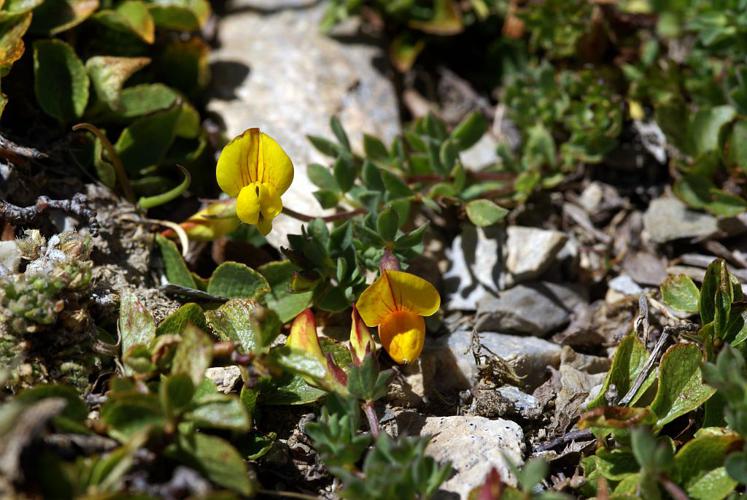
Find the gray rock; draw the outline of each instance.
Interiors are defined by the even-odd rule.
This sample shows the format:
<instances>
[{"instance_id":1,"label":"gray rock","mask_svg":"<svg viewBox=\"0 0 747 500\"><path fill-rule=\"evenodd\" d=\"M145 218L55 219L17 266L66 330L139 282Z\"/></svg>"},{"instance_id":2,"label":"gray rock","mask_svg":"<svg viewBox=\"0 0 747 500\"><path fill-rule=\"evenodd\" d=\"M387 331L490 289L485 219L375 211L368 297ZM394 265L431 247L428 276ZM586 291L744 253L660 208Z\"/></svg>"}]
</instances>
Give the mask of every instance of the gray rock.
<instances>
[{"instance_id":1,"label":"gray rock","mask_svg":"<svg viewBox=\"0 0 747 500\"><path fill-rule=\"evenodd\" d=\"M662 197L651 202L643 218L645 229L651 241L655 243L662 243L685 238L705 237L715 233L718 229L717 219L712 215L688 209L681 201L672 197Z\"/></svg>"},{"instance_id":2,"label":"gray rock","mask_svg":"<svg viewBox=\"0 0 747 500\"><path fill-rule=\"evenodd\" d=\"M496 226L485 228L480 228L470 225L466 225L461 234L455 238L450 249L446 250L446 259L449 263L449 267L443 278L445 297L445 309L450 310L476 310L478 301L486 297L497 296L500 284L502 268L502 258L501 254L502 244L505 237L502 229Z\"/></svg>"},{"instance_id":3,"label":"gray rock","mask_svg":"<svg viewBox=\"0 0 747 500\"><path fill-rule=\"evenodd\" d=\"M493 420L477 416L451 416L447 417L427 417L419 434L433 436L425 452L439 462L450 461L455 474L442 484L440 491L457 494L462 498L467 498L470 490L482 484L487 475L493 467L497 469L503 481L511 485L516 485L516 479L504 460L508 459L516 466L523 465L524 437L521 427L515 422L502 419Z\"/></svg>"},{"instance_id":4,"label":"gray rock","mask_svg":"<svg viewBox=\"0 0 747 500\"><path fill-rule=\"evenodd\" d=\"M427 393L436 392L443 394L448 394L471 388L476 381L478 374L478 368L471 350L472 334L467 330L458 330L448 335L432 340L428 339L421 359L423 378L423 385ZM542 384L546 377L546 367L551 366L558 368L560 361L561 346L535 337L522 337L490 332L479 333L480 343L491 352L505 360L522 380L524 390L532 390Z\"/></svg>"},{"instance_id":5,"label":"gray rock","mask_svg":"<svg viewBox=\"0 0 747 500\"><path fill-rule=\"evenodd\" d=\"M516 283L535 279L551 266L560 250L568 239L563 232L547 230L532 227L512 226L507 229L506 254L506 270L510 277L509 282Z\"/></svg>"},{"instance_id":6,"label":"gray rock","mask_svg":"<svg viewBox=\"0 0 747 500\"><path fill-rule=\"evenodd\" d=\"M532 395L528 394L513 386L504 386L497 389L500 395L512 403L515 410L518 415L525 419L530 420L537 418L540 414L542 410L539 400Z\"/></svg>"},{"instance_id":7,"label":"gray rock","mask_svg":"<svg viewBox=\"0 0 747 500\"><path fill-rule=\"evenodd\" d=\"M608 281L608 286L610 289L627 296L638 296L644 291L629 275L622 274Z\"/></svg>"},{"instance_id":8,"label":"gray rock","mask_svg":"<svg viewBox=\"0 0 747 500\"><path fill-rule=\"evenodd\" d=\"M570 316L573 309L584 300L580 293L573 288L548 282L540 282L531 284L519 285L501 292L498 297L489 297L481 300L478 304L476 330L481 331L496 331L532 335L544 337L559 329L570 321Z\"/></svg>"},{"instance_id":9,"label":"gray rock","mask_svg":"<svg viewBox=\"0 0 747 500\"><path fill-rule=\"evenodd\" d=\"M324 214L312 193L317 189L308 179L305 166L312 162L330 162L313 149L306 138L306 134L330 136L329 117L339 115L355 147L360 147L363 131L390 141L399 131L398 107L393 84L375 67L374 60L387 58L376 44L355 43L343 44L322 34L318 26L326 8L325 2L315 2L306 9L303 1L289 1L287 9L280 8L264 9L279 4L268 0L243 0L244 4L255 7L238 10L222 18L219 23L220 45L212 54L213 78L214 85L208 109L218 115L225 124L227 134L232 137L251 127L259 127L277 140L289 155L295 166L295 180L283 197L283 203L297 212L312 216ZM300 233L301 222L281 214L276 220L268 239L274 245L287 245L287 234Z\"/></svg>"},{"instance_id":10,"label":"gray rock","mask_svg":"<svg viewBox=\"0 0 747 500\"><path fill-rule=\"evenodd\" d=\"M238 387L242 380L241 370L238 366L233 365L229 366L208 368L205 373L206 377L214 383L219 391L225 394L231 393Z\"/></svg>"},{"instance_id":11,"label":"gray rock","mask_svg":"<svg viewBox=\"0 0 747 500\"><path fill-rule=\"evenodd\" d=\"M14 239L9 241L0 241L0 277L7 273L14 273L18 271L21 260L21 253Z\"/></svg>"}]
</instances>

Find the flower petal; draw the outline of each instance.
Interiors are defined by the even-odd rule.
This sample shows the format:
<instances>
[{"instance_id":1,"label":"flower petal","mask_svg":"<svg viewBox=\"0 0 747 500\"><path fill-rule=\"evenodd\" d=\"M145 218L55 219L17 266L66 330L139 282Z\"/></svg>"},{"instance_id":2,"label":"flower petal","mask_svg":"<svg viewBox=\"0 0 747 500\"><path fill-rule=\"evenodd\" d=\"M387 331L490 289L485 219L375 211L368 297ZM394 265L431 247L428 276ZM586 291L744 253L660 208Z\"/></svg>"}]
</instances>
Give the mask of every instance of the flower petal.
<instances>
[{"instance_id":1,"label":"flower petal","mask_svg":"<svg viewBox=\"0 0 747 500\"><path fill-rule=\"evenodd\" d=\"M274 186L279 196L287 190L293 181L294 173L293 165L289 157L277 142L271 137L265 133L261 133L260 146L261 144L259 166L257 179L261 182L270 184Z\"/></svg>"},{"instance_id":2,"label":"flower petal","mask_svg":"<svg viewBox=\"0 0 747 500\"><path fill-rule=\"evenodd\" d=\"M262 217L271 220L281 213L283 205L279 194L274 186L268 183L260 184L260 201Z\"/></svg>"},{"instance_id":3,"label":"flower petal","mask_svg":"<svg viewBox=\"0 0 747 500\"><path fill-rule=\"evenodd\" d=\"M258 180L258 167L260 160L260 132L258 128L251 128L235 138L224 147L217 162L216 177L220 188L230 196L236 197L244 187Z\"/></svg>"},{"instance_id":4,"label":"flower petal","mask_svg":"<svg viewBox=\"0 0 747 500\"><path fill-rule=\"evenodd\" d=\"M363 321L370 327L376 326L382 323L389 315L397 310L393 295L386 275L382 274L376 281L363 291L355 305Z\"/></svg>"},{"instance_id":5,"label":"flower petal","mask_svg":"<svg viewBox=\"0 0 747 500\"><path fill-rule=\"evenodd\" d=\"M401 364L406 364L418 358L423 348L425 336L425 323L422 317L414 313L406 311L398 311L390 314L387 318L379 327L379 336L383 347L394 361Z\"/></svg>"},{"instance_id":6,"label":"flower petal","mask_svg":"<svg viewBox=\"0 0 747 500\"><path fill-rule=\"evenodd\" d=\"M236 205L236 214L242 222L250 224L256 224L259 222L261 209L260 198L261 189L258 183L251 183L241 189L238 195Z\"/></svg>"},{"instance_id":7,"label":"flower petal","mask_svg":"<svg viewBox=\"0 0 747 500\"><path fill-rule=\"evenodd\" d=\"M427 281L413 274L401 271L388 270L383 272L388 280L397 309L401 309L413 312L422 316L429 316L437 312L440 306L440 295L434 286Z\"/></svg>"}]
</instances>

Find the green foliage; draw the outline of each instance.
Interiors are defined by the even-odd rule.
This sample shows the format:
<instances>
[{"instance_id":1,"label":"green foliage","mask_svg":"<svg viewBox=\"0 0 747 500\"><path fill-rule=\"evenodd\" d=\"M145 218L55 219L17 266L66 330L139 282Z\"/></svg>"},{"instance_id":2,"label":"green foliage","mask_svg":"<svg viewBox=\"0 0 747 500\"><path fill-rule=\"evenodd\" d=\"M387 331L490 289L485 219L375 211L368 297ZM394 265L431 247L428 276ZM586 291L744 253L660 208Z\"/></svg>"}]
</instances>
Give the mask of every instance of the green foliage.
<instances>
[{"instance_id":1,"label":"green foliage","mask_svg":"<svg viewBox=\"0 0 747 500\"><path fill-rule=\"evenodd\" d=\"M194 172L204 159L207 137L201 128L199 114L187 99L199 98L209 79L206 44L196 33L186 42L169 32L173 30L198 32L206 23L211 11L209 3L205 0L159 2L135 0L116 1L78 0L35 0L22 2L6 2L0 6L0 70L6 92L0 101L0 111L5 110L5 121L16 127L29 117L22 114L34 105L56 120L63 131L77 121L85 120L100 131L93 141L70 152L70 159L93 169L107 186L117 188L115 171L119 162L130 179L135 195L142 197L144 209L168 201L185 190L190 182L175 174L173 164L180 163ZM12 71L14 63L26 57L33 59L33 75L20 70ZM35 103L26 103L27 97L21 90L25 87L34 88ZM116 146L111 152L102 142L106 138ZM129 190L122 188L122 194L132 199ZM166 198L157 198L158 193L171 193ZM50 123L53 134L61 132ZM129 87L130 79L138 84ZM25 54L25 47L34 48Z\"/></svg>"}]
</instances>

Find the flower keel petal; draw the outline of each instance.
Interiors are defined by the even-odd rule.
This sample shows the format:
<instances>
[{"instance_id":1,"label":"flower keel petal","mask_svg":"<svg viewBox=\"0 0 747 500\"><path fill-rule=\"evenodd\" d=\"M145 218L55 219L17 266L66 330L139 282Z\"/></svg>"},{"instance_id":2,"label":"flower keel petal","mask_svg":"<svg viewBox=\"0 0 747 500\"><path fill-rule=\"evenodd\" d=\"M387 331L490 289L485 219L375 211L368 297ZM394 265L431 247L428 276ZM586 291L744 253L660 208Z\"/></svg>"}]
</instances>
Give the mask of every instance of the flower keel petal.
<instances>
[{"instance_id":1,"label":"flower keel petal","mask_svg":"<svg viewBox=\"0 0 747 500\"><path fill-rule=\"evenodd\" d=\"M414 313L406 311L399 311L391 314L379 327L379 336L383 347L394 361L400 364L406 364L418 358L423 349L425 336L425 323L422 317Z\"/></svg>"}]
</instances>

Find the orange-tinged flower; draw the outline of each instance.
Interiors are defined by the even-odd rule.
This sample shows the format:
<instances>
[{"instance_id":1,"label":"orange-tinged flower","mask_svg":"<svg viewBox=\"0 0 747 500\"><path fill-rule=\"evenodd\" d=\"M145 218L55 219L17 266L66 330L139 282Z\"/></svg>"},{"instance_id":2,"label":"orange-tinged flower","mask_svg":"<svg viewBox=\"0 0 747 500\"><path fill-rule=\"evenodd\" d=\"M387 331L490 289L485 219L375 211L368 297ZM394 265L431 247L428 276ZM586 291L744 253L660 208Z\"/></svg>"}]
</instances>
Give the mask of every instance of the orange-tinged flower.
<instances>
[{"instance_id":1,"label":"orange-tinged flower","mask_svg":"<svg viewBox=\"0 0 747 500\"><path fill-rule=\"evenodd\" d=\"M378 326L379 337L383 347L397 363L408 363L417 359L423 349L425 334L425 324L423 316L429 316L437 312L440 306L440 297L434 286L425 280L407 272L391 270L383 270L381 276L362 293L356 304L357 309L364 322L370 327Z\"/></svg>"},{"instance_id":2,"label":"orange-tinged flower","mask_svg":"<svg viewBox=\"0 0 747 500\"><path fill-rule=\"evenodd\" d=\"M210 202L205 208L199 211L180 224L190 239L196 241L211 241L227 235L237 229L240 224L240 220L236 217L236 201L231 199ZM162 234L168 238L174 235L173 230L169 229Z\"/></svg>"},{"instance_id":3,"label":"orange-tinged flower","mask_svg":"<svg viewBox=\"0 0 747 500\"><path fill-rule=\"evenodd\" d=\"M241 221L256 226L264 236L272 230L272 221L282 210L281 196L291 185L294 173L292 163L289 157L276 141L256 128L250 128L227 144L221 153L216 168L216 176L219 185L224 192L237 199L236 214Z\"/></svg>"},{"instance_id":4,"label":"orange-tinged flower","mask_svg":"<svg viewBox=\"0 0 747 500\"><path fill-rule=\"evenodd\" d=\"M353 306L352 317L352 321L350 335L350 349L354 363L361 364L366 355L375 351L376 347L373 339L368 328L362 319L355 306Z\"/></svg>"}]
</instances>

